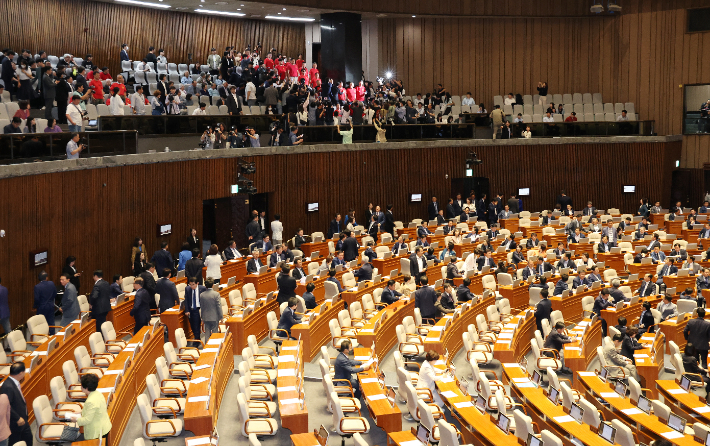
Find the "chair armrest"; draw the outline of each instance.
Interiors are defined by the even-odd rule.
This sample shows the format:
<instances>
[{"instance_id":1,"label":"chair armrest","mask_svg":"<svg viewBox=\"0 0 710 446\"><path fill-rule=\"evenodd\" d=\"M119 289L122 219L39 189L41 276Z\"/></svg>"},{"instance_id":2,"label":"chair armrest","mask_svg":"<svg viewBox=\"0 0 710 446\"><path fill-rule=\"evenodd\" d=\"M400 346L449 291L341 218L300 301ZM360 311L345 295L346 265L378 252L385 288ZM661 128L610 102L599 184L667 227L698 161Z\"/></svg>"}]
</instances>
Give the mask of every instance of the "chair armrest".
<instances>
[{"instance_id":1,"label":"chair armrest","mask_svg":"<svg viewBox=\"0 0 710 446\"><path fill-rule=\"evenodd\" d=\"M58 437L45 437L42 435L43 431L43 427L48 426L67 426L67 424L66 423L56 422L51 422L49 423L44 423L39 426L39 430L37 434L40 440L47 443L54 440L60 438Z\"/></svg>"},{"instance_id":2,"label":"chair armrest","mask_svg":"<svg viewBox=\"0 0 710 446\"><path fill-rule=\"evenodd\" d=\"M32 334L30 335L31 339L34 339L36 337L44 338L48 338L52 337L48 334ZM60 327L58 328L62 329L65 327ZM29 343L28 341L27 343Z\"/></svg>"},{"instance_id":3,"label":"chair armrest","mask_svg":"<svg viewBox=\"0 0 710 446\"><path fill-rule=\"evenodd\" d=\"M182 412L183 409L178 399L176 398L158 398L153 401L153 405L155 406L155 403L159 401L169 401L173 402L178 406L178 410L176 411L175 411L171 408L165 408L167 409L171 409L171 410L175 416L177 412ZM153 407L155 413L157 414L159 412L155 412L155 409L163 409L163 407Z\"/></svg>"},{"instance_id":4,"label":"chair armrest","mask_svg":"<svg viewBox=\"0 0 710 446\"><path fill-rule=\"evenodd\" d=\"M58 329L60 330L64 330L65 327L62 326L50 325L47 327L52 328ZM49 338L49 335L45 335L48 336Z\"/></svg>"},{"instance_id":5,"label":"chair armrest","mask_svg":"<svg viewBox=\"0 0 710 446\"><path fill-rule=\"evenodd\" d=\"M252 356L256 359L261 358L266 358L269 362L271 366L271 367L269 368L274 369L274 363L273 358L271 355L265 354L255 354Z\"/></svg>"},{"instance_id":6,"label":"chair armrest","mask_svg":"<svg viewBox=\"0 0 710 446\"><path fill-rule=\"evenodd\" d=\"M173 432L169 435L172 436L176 435L176 430L174 424L169 420L151 420L146 422L146 424L145 435L150 438L157 437L165 437L165 435L163 434L152 434L148 433L147 425L151 424L162 424L166 423L170 424L171 427Z\"/></svg>"},{"instance_id":7,"label":"chair armrest","mask_svg":"<svg viewBox=\"0 0 710 446\"><path fill-rule=\"evenodd\" d=\"M363 415L357 407L357 405L356 401L357 401L354 396L341 396L340 399L343 400L349 400L355 410L349 410L348 413L353 413L357 412L357 414L360 418Z\"/></svg>"},{"instance_id":8,"label":"chair armrest","mask_svg":"<svg viewBox=\"0 0 710 446\"><path fill-rule=\"evenodd\" d=\"M473 342L474 347L478 345L482 346L484 347L486 352L491 353L493 352L489 343L477 341L478 342ZM475 348L474 351L476 351Z\"/></svg>"},{"instance_id":9,"label":"chair armrest","mask_svg":"<svg viewBox=\"0 0 710 446\"><path fill-rule=\"evenodd\" d=\"M247 419L244 425L244 431L248 434L249 434L249 430L248 429L249 423L254 421L256 420L249 419L248 421ZM273 427L269 421L269 424L270 430L269 435L270 435L274 433Z\"/></svg>"},{"instance_id":10,"label":"chair armrest","mask_svg":"<svg viewBox=\"0 0 710 446\"><path fill-rule=\"evenodd\" d=\"M249 369L252 374L252 379L256 382L271 382L271 379L265 369Z\"/></svg>"},{"instance_id":11,"label":"chair armrest","mask_svg":"<svg viewBox=\"0 0 710 446\"><path fill-rule=\"evenodd\" d=\"M190 378L192 373L191 372L189 373L185 371L178 369L168 369L169 372L171 376L179 376L188 379Z\"/></svg>"},{"instance_id":12,"label":"chair armrest","mask_svg":"<svg viewBox=\"0 0 710 446\"><path fill-rule=\"evenodd\" d=\"M419 369L421 368L421 365L418 363L410 361L405 361L404 364L406 366L410 366Z\"/></svg>"},{"instance_id":13,"label":"chair armrest","mask_svg":"<svg viewBox=\"0 0 710 446\"><path fill-rule=\"evenodd\" d=\"M279 338L282 336L275 336L274 337L273 332L281 332L285 333L285 336L284 337L286 341L289 337L288 331L284 329L280 329L276 328L277 329L270 329L269 331L269 335L270 339Z\"/></svg>"},{"instance_id":14,"label":"chair armrest","mask_svg":"<svg viewBox=\"0 0 710 446\"><path fill-rule=\"evenodd\" d=\"M406 339L413 338L414 338L418 339L420 343L423 343L423 341L420 335L418 334L409 333L405 333L405 335Z\"/></svg>"},{"instance_id":15,"label":"chair armrest","mask_svg":"<svg viewBox=\"0 0 710 446\"><path fill-rule=\"evenodd\" d=\"M560 360L560 358L559 351L554 349L548 348L541 348L543 349L539 349L540 353L547 352L553 352L554 354L554 359Z\"/></svg>"},{"instance_id":16,"label":"chair armrest","mask_svg":"<svg viewBox=\"0 0 710 446\"><path fill-rule=\"evenodd\" d=\"M425 398L421 398L426 402L432 402L434 401L432 393L430 389L426 388L422 388L420 389L415 389L417 395L424 395L427 397Z\"/></svg>"},{"instance_id":17,"label":"chair armrest","mask_svg":"<svg viewBox=\"0 0 710 446\"><path fill-rule=\"evenodd\" d=\"M165 406L160 407L158 406L155 406L151 407L154 413L159 414L158 410L159 411L163 411L163 413L168 412L172 413L174 418L177 418L177 414L175 410L171 407Z\"/></svg>"},{"instance_id":18,"label":"chair armrest","mask_svg":"<svg viewBox=\"0 0 710 446\"><path fill-rule=\"evenodd\" d=\"M272 418L271 417L271 413L266 402L262 401L252 400L250 400L246 403L252 407L251 404L263 407L266 411L266 417Z\"/></svg>"},{"instance_id":19,"label":"chair armrest","mask_svg":"<svg viewBox=\"0 0 710 446\"><path fill-rule=\"evenodd\" d=\"M268 346L259 346L259 349L268 349L273 352L274 355L278 354L277 353L275 349L275 348Z\"/></svg>"},{"instance_id":20,"label":"chair armrest","mask_svg":"<svg viewBox=\"0 0 710 446\"><path fill-rule=\"evenodd\" d=\"M265 385L261 384L257 384L249 383L250 389L253 387L261 388L266 394L270 401L273 401L273 396L268 390Z\"/></svg>"},{"instance_id":21,"label":"chair armrest","mask_svg":"<svg viewBox=\"0 0 710 446\"><path fill-rule=\"evenodd\" d=\"M682 375L691 376L699 377L698 378L700 386L703 386L704 384L704 379L702 375L694 373L686 372ZM691 386L693 383L693 381L691 381Z\"/></svg>"},{"instance_id":22,"label":"chair armrest","mask_svg":"<svg viewBox=\"0 0 710 446\"><path fill-rule=\"evenodd\" d=\"M26 341L26 344L37 347L41 345L44 342L40 342Z\"/></svg>"},{"instance_id":23,"label":"chair armrest","mask_svg":"<svg viewBox=\"0 0 710 446\"><path fill-rule=\"evenodd\" d=\"M366 429L367 424L366 420L362 417L345 417L340 420L339 430L344 433L353 433L351 434L362 432L364 431L356 430L344 430L343 427L343 423L346 419L349 421L358 420L362 422L363 428L364 429Z\"/></svg>"}]
</instances>

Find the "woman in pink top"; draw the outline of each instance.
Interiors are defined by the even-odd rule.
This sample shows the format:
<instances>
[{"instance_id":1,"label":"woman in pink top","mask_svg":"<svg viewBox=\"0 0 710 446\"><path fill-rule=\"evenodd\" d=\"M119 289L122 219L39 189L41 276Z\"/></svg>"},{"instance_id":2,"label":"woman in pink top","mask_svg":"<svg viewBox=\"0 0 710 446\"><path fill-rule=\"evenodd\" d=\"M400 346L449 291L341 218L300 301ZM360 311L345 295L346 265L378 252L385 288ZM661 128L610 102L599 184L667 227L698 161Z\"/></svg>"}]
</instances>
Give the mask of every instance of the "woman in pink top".
<instances>
[{"instance_id":1,"label":"woman in pink top","mask_svg":"<svg viewBox=\"0 0 710 446\"><path fill-rule=\"evenodd\" d=\"M354 102L357 98L356 91L352 82L350 82L348 87L346 90L347 97L350 102Z\"/></svg>"},{"instance_id":2,"label":"woman in pink top","mask_svg":"<svg viewBox=\"0 0 710 446\"><path fill-rule=\"evenodd\" d=\"M364 82L361 80L356 88L356 95L357 101L359 101L364 102L365 98L366 89L364 85Z\"/></svg>"},{"instance_id":3,"label":"woman in pink top","mask_svg":"<svg viewBox=\"0 0 710 446\"><path fill-rule=\"evenodd\" d=\"M0 446L7 446L9 441L10 431L10 408L8 396L5 394L0 394Z\"/></svg>"},{"instance_id":4,"label":"woman in pink top","mask_svg":"<svg viewBox=\"0 0 710 446\"><path fill-rule=\"evenodd\" d=\"M29 117L30 115L29 104L30 106L29 101L25 100L22 100L18 102L19 110L17 110L13 117L20 117L21 119L26 121Z\"/></svg>"}]
</instances>

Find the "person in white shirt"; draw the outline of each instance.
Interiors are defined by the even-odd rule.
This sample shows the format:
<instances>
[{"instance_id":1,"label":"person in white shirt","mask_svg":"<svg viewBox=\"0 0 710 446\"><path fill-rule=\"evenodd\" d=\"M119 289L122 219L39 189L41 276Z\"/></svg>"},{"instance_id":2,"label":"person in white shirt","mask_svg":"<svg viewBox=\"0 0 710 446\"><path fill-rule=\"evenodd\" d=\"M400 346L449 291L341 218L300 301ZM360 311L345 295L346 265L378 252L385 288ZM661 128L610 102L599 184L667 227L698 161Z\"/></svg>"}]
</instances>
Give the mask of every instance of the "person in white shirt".
<instances>
[{"instance_id":1,"label":"person in white shirt","mask_svg":"<svg viewBox=\"0 0 710 446\"><path fill-rule=\"evenodd\" d=\"M419 373L419 379L416 388L419 389L429 389L433 397L435 403L441 407L443 407L443 402L436 386L436 381L443 379L443 371L434 368L433 363L439 359L439 354L431 349L425 356L426 360L422 364Z\"/></svg>"},{"instance_id":2,"label":"person in white shirt","mask_svg":"<svg viewBox=\"0 0 710 446\"><path fill-rule=\"evenodd\" d=\"M509 93L507 97L504 100L504 104L507 105L514 105L516 102L515 98L513 94L514 93Z\"/></svg>"},{"instance_id":3,"label":"person in white shirt","mask_svg":"<svg viewBox=\"0 0 710 446\"><path fill-rule=\"evenodd\" d=\"M466 258L464 262L463 270L466 271L477 271L477 266L476 257L478 257L474 254L469 254Z\"/></svg>"},{"instance_id":4,"label":"person in white shirt","mask_svg":"<svg viewBox=\"0 0 710 446\"><path fill-rule=\"evenodd\" d=\"M472 97L471 92L467 92L466 97L462 99L462 105L474 106L476 105L475 101Z\"/></svg>"},{"instance_id":5,"label":"person in white shirt","mask_svg":"<svg viewBox=\"0 0 710 446\"><path fill-rule=\"evenodd\" d=\"M154 71L149 64L148 64L146 59L144 59L136 65L136 67L135 71L151 72Z\"/></svg>"},{"instance_id":6,"label":"person in white shirt","mask_svg":"<svg viewBox=\"0 0 710 446\"><path fill-rule=\"evenodd\" d=\"M206 115L206 110L205 112L206 104L204 103L200 103L200 106L193 111L192 115Z\"/></svg>"},{"instance_id":7,"label":"person in white shirt","mask_svg":"<svg viewBox=\"0 0 710 446\"><path fill-rule=\"evenodd\" d=\"M629 119L628 115L627 117L627 112L626 110L622 110L622 114L618 115L616 120L617 122L622 121L628 121Z\"/></svg>"},{"instance_id":8,"label":"person in white shirt","mask_svg":"<svg viewBox=\"0 0 710 446\"><path fill-rule=\"evenodd\" d=\"M526 130L522 132L523 139L524 138L531 138L532 133L531 135L530 127L528 126L526 126Z\"/></svg>"},{"instance_id":9,"label":"person in white shirt","mask_svg":"<svg viewBox=\"0 0 710 446\"><path fill-rule=\"evenodd\" d=\"M273 242L273 246L282 244L283 238L283 226L280 220L280 214L275 214L275 220L271 222L271 229Z\"/></svg>"},{"instance_id":10,"label":"person in white shirt","mask_svg":"<svg viewBox=\"0 0 710 446\"><path fill-rule=\"evenodd\" d=\"M554 120L549 112L547 112L545 117L543 117L543 122L548 123L553 123L554 121Z\"/></svg>"},{"instance_id":11,"label":"person in white shirt","mask_svg":"<svg viewBox=\"0 0 710 446\"><path fill-rule=\"evenodd\" d=\"M146 115L145 98L142 92L142 86L137 85L135 89L136 91L130 98L131 102L131 106L133 110L133 114L138 115Z\"/></svg>"},{"instance_id":12,"label":"person in white shirt","mask_svg":"<svg viewBox=\"0 0 710 446\"><path fill-rule=\"evenodd\" d=\"M251 80L246 84L245 91L245 95L247 102L249 106L253 106L256 105L256 88L253 82L252 83Z\"/></svg>"},{"instance_id":13,"label":"person in white shirt","mask_svg":"<svg viewBox=\"0 0 710 446\"><path fill-rule=\"evenodd\" d=\"M414 105L417 107L421 104L423 105L424 104L424 100L421 95L421 93L417 93L417 97L412 100Z\"/></svg>"},{"instance_id":14,"label":"person in white shirt","mask_svg":"<svg viewBox=\"0 0 710 446\"><path fill-rule=\"evenodd\" d=\"M157 57L157 59L158 63L165 64L167 64L168 63L163 49L159 49L159 54Z\"/></svg>"},{"instance_id":15,"label":"person in white shirt","mask_svg":"<svg viewBox=\"0 0 710 446\"><path fill-rule=\"evenodd\" d=\"M124 100L120 97L119 92L120 91L118 87L114 87L112 95L110 99L109 110L112 115L124 115Z\"/></svg>"}]
</instances>

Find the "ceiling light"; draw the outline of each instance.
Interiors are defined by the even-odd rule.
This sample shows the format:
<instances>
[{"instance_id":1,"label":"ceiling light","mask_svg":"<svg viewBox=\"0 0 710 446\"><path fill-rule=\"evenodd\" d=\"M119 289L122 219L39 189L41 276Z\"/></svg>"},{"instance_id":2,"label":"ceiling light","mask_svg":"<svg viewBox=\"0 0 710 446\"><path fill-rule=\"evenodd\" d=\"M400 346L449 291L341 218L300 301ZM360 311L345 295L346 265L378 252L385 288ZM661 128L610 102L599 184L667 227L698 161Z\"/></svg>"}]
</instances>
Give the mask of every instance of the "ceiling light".
<instances>
[{"instance_id":1,"label":"ceiling light","mask_svg":"<svg viewBox=\"0 0 710 446\"><path fill-rule=\"evenodd\" d=\"M283 11L286 11L286 8L283 8Z\"/></svg>"},{"instance_id":2,"label":"ceiling light","mask_svg":"<svg viewBox=\"0 0 710 446\"><path fill-rule=\"evenodd\" d=\"M279 15L282 13L279 13L281 12L277 13Z\"/></svg>"},{"instance_id":3,"label":"ceiling light","mask_svg":"<svg viewBox=\"0 0 710 446\"><path fill-rule=\"evenodd\" d=\"M220 2L215 2L215 5L226 5L229 3L224 1L218 1Z\"/></svg>"},{"instance_id":4,"label":"ceiling light","mask_svg":"<svg viewBox=\"0 0 710 446\"><path fill-rule=\"evenodd\" d=\"M415 18L416 16L417 15L412 15L412 18Z\"/></svg>"},{"instance_id":5,"label":"ceiling light","mask_svg":"<svg viewBox=\"0 0 710 446\"><path fill-rule=\"evenodd\" d=\"M157 3L149 2L134 0L116 0L116 2L144 6L162 8L166 9L172 7L169 5Z\"/></svg>"},{"instance_id":6,"label":"ceiling light","mask_svg":"<svg viewBox=\"0 0 710 446\"><path fill-rule=\"evenodd\" d=\"M237 8L237 11L241 11L241 8Z\"/></svg>"},{"instance_id":7,"label":"ceiling light","mask_svg":"<svg viewBox=\"0 0 710 446\"><path fill-rule=\"evenodd\" d=\"M604 12L604 8L600 0L596 0L594 5L590 8L590 11L594 13L600 13Z\"/></svg>"},{"instance_id":8,"label":"ceiling light","mask_svg":"<svg viewBox=\"0 0 710 446\"><path fill-rule=\"evenodd\" d=\"M205 13L218 15L233 16L238 16L240 17L246 15L243 13L231 12L219 11L211 10L197 9L199 10L195 10L195 12Z\"/></svg>"},{"instance_id":9,"label":"ceiling light","mask_svg":"<svg viewBox=\"0 0 710 446\"><path fill-rule=\"evenodd\" d=\"M314 18L302 17L296 17L278 16L266 15L265 18L268 19L284 20L291 21L301 21L312 22L316 20Z\"/></svg>"}]
</instances>

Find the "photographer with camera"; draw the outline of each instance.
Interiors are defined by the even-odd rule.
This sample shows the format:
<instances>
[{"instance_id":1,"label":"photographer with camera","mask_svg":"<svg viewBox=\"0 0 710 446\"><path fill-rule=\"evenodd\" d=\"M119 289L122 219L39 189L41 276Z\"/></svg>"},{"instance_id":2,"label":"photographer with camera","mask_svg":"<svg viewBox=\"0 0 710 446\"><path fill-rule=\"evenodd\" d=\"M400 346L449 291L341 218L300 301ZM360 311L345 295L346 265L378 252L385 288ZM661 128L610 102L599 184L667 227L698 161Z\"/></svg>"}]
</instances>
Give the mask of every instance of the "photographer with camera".
<instances>
[{"instance_id":1,"label":"photographer with camera","mask_svg":"<svg viewBox=\"0 0 710 446\"><path fill-rule=\"evenodd\" d=\"M69 126L69 132L77 132L81 131L82 125L86 112L82 110L80 106L81 96L77 95L73 95L71 104L67 107L66 116Z\"/></svg>"},{"instance_id":2,"label":"photographer with camera","mask_svg":"<svg viewBox=\"0 0 710 446\"><path fill-rule=\"evenodd\" d=\"M199 146L204 149L210 149L214 146L215 136L212 131L211 127L208 126L202 135L200 139L201 141Z\"/></svg>"},{"instance_id":3,"label":"photographer with camera","mask_svg":"<svg viewBox=\"0 0 710 446\"><path fill-rule=\"evenodd\" d=\"M67 159L78 159L80 152L86 148L85 144L79 144L80 136L81 135L77 132L72 133L72 134L71 140L68 142L66 147Z\"/></svg>"},{"instance_id":4,"label":"photographer with camera","mask_svg":"<svg viewBox=\"0 0 710 446\"><path fill-rule=\"evenodd\" d=\"M171 94L168 94L165 105L166 110L166 114L171 115L180 115L179 100L174 94L174 86L171 90Z\"/></svg>"}]
</instances>

